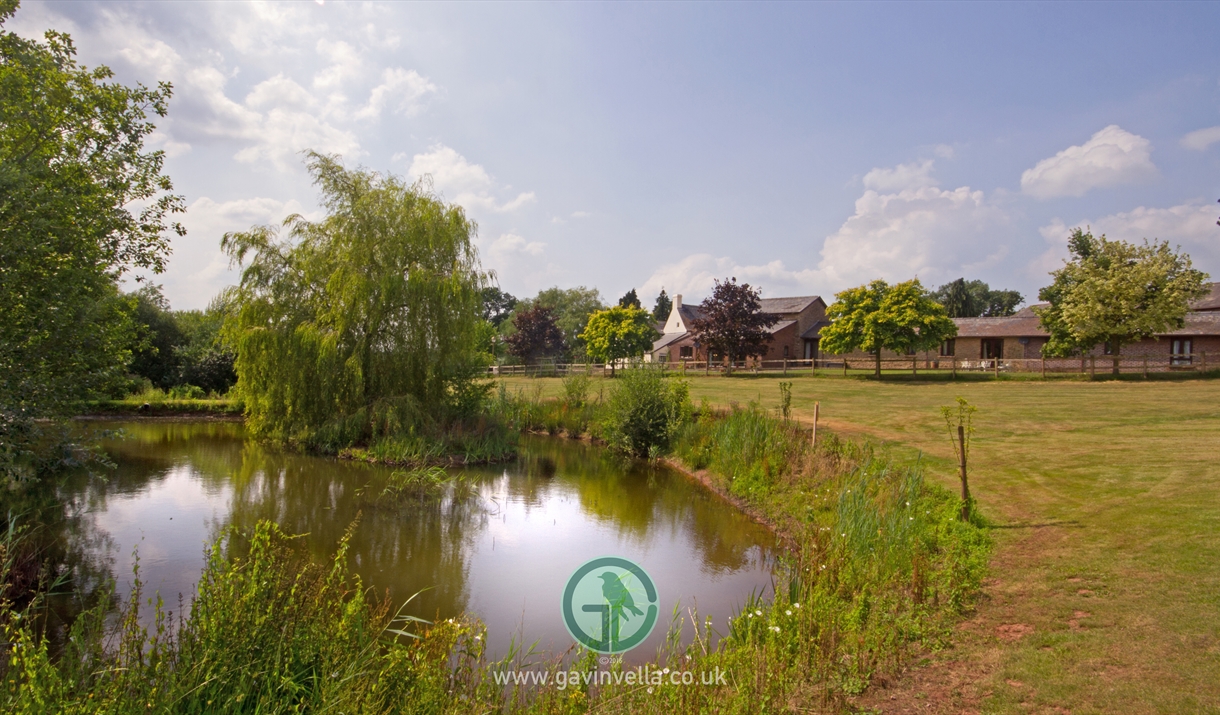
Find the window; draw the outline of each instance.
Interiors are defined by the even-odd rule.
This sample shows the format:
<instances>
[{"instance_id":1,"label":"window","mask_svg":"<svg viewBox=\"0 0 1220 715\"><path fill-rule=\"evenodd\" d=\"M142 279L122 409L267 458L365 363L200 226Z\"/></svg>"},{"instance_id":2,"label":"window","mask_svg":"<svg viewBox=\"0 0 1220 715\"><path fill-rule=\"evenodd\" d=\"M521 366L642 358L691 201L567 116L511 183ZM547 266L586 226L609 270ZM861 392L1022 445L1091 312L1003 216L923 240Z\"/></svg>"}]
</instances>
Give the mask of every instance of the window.
<instances>
[{"instance_id":1,"label":"window","mask_svg":"<svg viewBox=\"0 0 1220 715\"><path fill-rule=\"evenodd\" d=\"M1116 354L1115 349L1114 343L1110 341L1106 341L1103 347L1104 355L1112 355Z\"/></svg>"},{"instance_id":2,"label":"window","mask_svg":"<svg viewBox=\"0 0 1220 715\"><path fill-rule=\"evenodd\" d=\"M1171 343L1171 365L1187 365L1191 364L1193 358L1192 351L1192 339L1173 339Z\"/></svg>"},{"instance_id":3,"label":"window","mask_svg":"<svg viewBox=\"0 0 1220 715\"><path fill-rule=\"evenodd\" d=\"M939 353L940 356L955 356L955 339L949 339L942 342L940 346Z\"/></svg>"},{"instance_id":4,"label":"window","mask_svg":"<svg viewBox=\"0 0 1220 715\"><path fill-rule=\"evenodd\" d=\"M785 345L783 348L783 356L786 360L789 356L789 346Z\"/></svg>"},{"instance_id":5,"label":"window","mask_svg":"<svg viewBox=\"0 0 1220 715\"><path fill-rule=\"evenodd\" d=\"M981 342L981 352L980 357L985 360L1002 359L1003 347L1003 338L994 338L992 339L983 339Z\"/></svg>"},{"instance_id":6,"label":"window","mask_svg":"<svg viewBox=\"0 0 1220 715\"><path fill-rule=\"evenodd\" d=\"M686 359L688 360L693 358L693 346L683 346L679 348L679 352L680 359Z\"/></svg>"}]
</instances>

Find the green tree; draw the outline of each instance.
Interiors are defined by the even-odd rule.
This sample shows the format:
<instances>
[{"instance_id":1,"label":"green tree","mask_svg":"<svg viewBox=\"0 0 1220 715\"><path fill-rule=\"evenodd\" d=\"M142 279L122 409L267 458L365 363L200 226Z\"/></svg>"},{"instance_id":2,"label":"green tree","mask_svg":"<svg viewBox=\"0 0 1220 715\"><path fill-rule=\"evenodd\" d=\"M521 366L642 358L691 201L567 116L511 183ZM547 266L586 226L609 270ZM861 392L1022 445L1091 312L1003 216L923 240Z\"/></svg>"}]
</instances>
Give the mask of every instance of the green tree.
<instances>
[{"instance_id":1,"label":"green tree","mask_svg":"<svg viewBox=\"0 0 1220 715\"><path fill-rule=\"evenodd\" d=\"M586 343L588 354L595 360L610 363L613 377L617 360L641 356L650 349L657 335L649 313L638 307L625 307L620 305L592 314L581 337Z\"/></svg>"},{"instance_id":2,"label":"green tree","mask_svg":"<svg viewBox=\"0 0 1220 715\"><path fill-rule=\"evenodd\" d=\"M238 390L246 405L247 423L256 434L330 450L392 432L413 429L463 413L479 398L477 328L481 318L485 280L472 239L477 229L460 207L443 203L424 181L408 186L395 176L345 168L337 158L310 152L307 163L329 215L316 223L294 214L283 221L289 237L281 241L273 227L255 227L246 232L226 234L221 245L243 269L240 284L225 297L230 306L223 333L237 355Z\"/></svg>"},{"instance_id":3,"label":"green tree","mask_svg":"<svg viewBox=\"0 0 1220 715\"><path fill-rule=\"evenodd\" d=\"M502 290L497 286L487 286L482 290L483 308L483 318L497 328L513 315L513 310L518 302L514 296Z\"/></svg>"},{"instance_id":4,"label":"green tree","mask_svg":"<svg viewBox=\"0 0 1220 715\"><path fill-rule=\"evenodd\" d=\"M939 287L932 294L933 298L942 304L951 318L976 317L1001 317L1013 315L1024 299L1020 292L1008 290L993 290L985 282L978 280L966 281L963 277Z\"/></svg>"},{"instance_id":5,"label":"green tree","mask_svg":"<svg viewBox=\"0 0 1220 715\"><path fill-rule=\"evenodd\" d=\"M956 326L948 316L944 307L933 298L917 279L891 285L882 280L836 293L836 300L827 308L827 317L832 323L820 332L820 346L824 351L835 354L844 354L859 350L872 353L876 360L875 375L879 377L881 369L881 352L886 349L901 353L932 349L957 334Z\"/></svg>"},{"instance_id":6,"label":"green tree","mask_svg":"<svg viewBox=\"0 0 1220 715\"><path fill-rule=\"evenodd\" d=\"M580 286L575 288L565 289L554 287L541 291L535 298L522 300L518 304L517 311L522 312L536 305L550 306L554 314L557 325L562 333L567 353L565 357L570 360L582 361L587 357L584 342L580 337L590 316L594 313L607 307L602 301L599 290Z\"/></svg>"},{"instance_id":7,"label":"green tree","mask_svg":"<svg viewBox=\"0 0 1220 715\"><path fill-rule=\"evenodd\" d=\"M129 368L134 375L147 379L153 386L163 389L168 389L178 384L180 368L177 351L186 345L187 340L158 285L147 285L135 292L136 305L134 314L135 336Z\"/></svg>"},{"instance_id":8,"label":"green tree","mask_svg":"<svg viewBox=\"0 0 1220 715\"><path fill-rule=\"evenodd\" d=\"M639 309L642 309L642 305L638 297L636 290L632 288L618 300L618 306L623 307L631 307Z\"/></svg>"},{"instance_id":9,"label":"green tree","mask_svg":"<svg viewBox=\"0 0 1220 715\"><path fill-rule=\"evenodd\" d=\"M27 474L36 457L30 449L40 429L29 420L67 414L80 402L122 386L130 353L134 300L118 291L118 279L135 267L161 272L169 249L166 229L184 230L166 220L184 207L162 170L163 153L144 151L143 141L155 128L149 115L165 116L171 87L164 83L153 89L116 83L107 67L88 69L78 64L70 36L49 30L42 43L0 30L0 424L0 473L21 461ZM17 2L0 0L0 28L14 14Z\"/></svg>"},{"instance_id":10,"label":"green tree","mask_svg":"<svg viewBox=\"0 0 1220 715\"><path fill-rule=\"evenodd\" d=\"M655 321L660 322L668 321L667 320L672 310L673 305L672 301L667 294L663 287L657 298L652 314Z\"/></svg>"},{"instance_id":11,"label":"green tree","mask_svg":"<svg viewBox=\"0 0 1220 715\"><path fill-rule=\"evenodd\" d=\"M728 359L728 372L732 371L734 363L739 359L764 354L772 338L768 329L778 321L777 317L762 311L759 291L748 284L738 284L734 277L723 282L716 280L712 295L701 302L702 317L691 321L690 329L708 352L709 356L714 352L725 355Z\"/></svg>"},{"instance_id":12,"label":"green tree","mask_svg":"<svg viewBox=\"0 0 1220 715\"><path fill-rule=\"evenodd\" d=\"M1077 228L1071 232L1068 243L1071 257L1062 268L1051 273L1054 283L1040 290L1039 297L1050 305L1033 308L1050 337L1042 352L1049 356L1065 356L1089 351L1099 344L1108 344L1114 357L1114 373L1118 372L1121 346L1182 326L1190 302L1207 294L1206 274L1193 268L1189 255L1174 251L1166 241L1144 241L1143 246L1112 239Z\"/></svg>"}]
</instances>

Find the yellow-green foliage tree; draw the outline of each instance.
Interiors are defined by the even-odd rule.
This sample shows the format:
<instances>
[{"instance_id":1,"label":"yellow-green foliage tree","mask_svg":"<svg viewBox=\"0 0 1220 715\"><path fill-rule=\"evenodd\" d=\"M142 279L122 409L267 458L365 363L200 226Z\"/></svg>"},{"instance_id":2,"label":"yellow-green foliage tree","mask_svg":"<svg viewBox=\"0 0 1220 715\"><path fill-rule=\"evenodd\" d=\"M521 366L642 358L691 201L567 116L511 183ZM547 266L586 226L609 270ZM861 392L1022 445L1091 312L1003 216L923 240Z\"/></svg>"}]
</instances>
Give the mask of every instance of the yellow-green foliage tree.
<instances>
[{"instance_id":1,"label":"yellow-green foliage tree","mask_svg":"<svg viewBox=\"0 0 1220 715\"><path fill-rule=\"evenodd\" d=\"M901 353L931 349L957 334L956 326L948 316L946 311L921 284L917 279L891 285L881 280L836 294L836 301L827 308L827 317L832 323L820 332L820 347L824 352L842 354L860 350L874 354L876 360L875 374L880 377L881 351L886 349Z\"/></svg>"},{"instance_id":2,"label":"yellow-green foliage tree","mask_svg":"<svg viewBox=\"0 0 1220 715\"><path fill-rule=\"evenodd\" d=\"M1109 343L1114 359L1114 373L1118 372L1121 346L1181 326L1190 302L1207 294L1206 274L1193 268L1189 255L1176 253L1166 242L1145 242L1142 246L1095 236L1076 227L1069 237L1070 260L1060 269L1052 273L1055 282L1040 291L1039 297L1050 305L1033 308L1050 337L1042 352L1049 356L1064 356L1089 351L1099 344Z\"/></svg>"},{"instance_id":3,"label":"yellow-green foliage tree","mask_svg":"<svg viewBox=\"0 0 1220 715\"><path fill-rule=\"evenodd\" d=\"M408 186L395 176L344 168L337 158L310 152L307 165L321 193L328 216L315 223L295 214L283 221L289 239L281 240L275 227L255 227L246 232L226 234L221 244L233 260L244 265L240 284L226 297L231 309L225 327L226 340L237 349L236 368L249 424L255 433L329 451L383 434L406 431L470 410L482 391L475 377L481 367L478 334L485 280L472 239L477 229L460 207L442 202L424 182Z\"/></svg>"},{"instance_id":4,"label":"yellow-green foliage tree","mask_svg":"<svg viewBox=\"0 0 1220 715\"><path fill-rule=\"evenodd\" d=\"M615 362L627 358L640 357L651 348L657 334L648 312L639 307L619 305L594 313L589 319L585 329L580 338L585 342L587 352L593 359L611 364L612 376L615 370Z\"/></svg>"}]
</instances>

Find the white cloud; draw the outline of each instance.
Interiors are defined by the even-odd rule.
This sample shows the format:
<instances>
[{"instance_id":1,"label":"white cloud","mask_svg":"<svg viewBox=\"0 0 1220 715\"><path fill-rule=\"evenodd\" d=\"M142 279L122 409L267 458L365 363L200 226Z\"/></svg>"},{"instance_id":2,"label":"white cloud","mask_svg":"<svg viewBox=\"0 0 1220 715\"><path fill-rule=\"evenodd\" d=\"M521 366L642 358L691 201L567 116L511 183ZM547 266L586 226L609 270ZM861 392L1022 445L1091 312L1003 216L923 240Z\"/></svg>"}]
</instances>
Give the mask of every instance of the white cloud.
<instances>
[{"instance_id":1,"label":"white cloud","mask_svg":"<svg viewBox=\"0 0 1220 715\"><path fill-rule=\"evenodd\" d=\"M1141 206L1129 211L1109 215L1093 220L1082 220L1069 225L1058 218L1038 230L1049 245L1046 251L1031 264L1031 271L1040 276L1059 268L1068 256L1067 239L1073 227L1087 228L1095 235L1105 234L1108 238L1140 243L1145 239L1168 241L1171 246L1179 246L1191 256L1195 267L1210 273L1214 279L1220 278L1220 227L1216 226L1218 205L1200 197L1169 208L1153 208Z\"/></svg>"},{"instance_id":2,"label":"white cloud","mask_svg":"<svg viewBox=\"0 0 1220 715\"><path fill-rule=\"evenodd\" d=\"M540 256L543 252L546 244L541 242L529 242L521 236L509 233L502 235L491 244L489 251L492 257L501 260L517 255Z\"/></svg>"},{"instance_id":3,"label":"white cloud","mask_svg":"<svg viewBox=\"0 0 1220 715\"><path fill-rule=\"evenodd\" d=\"M423 104L419 101L427 95L438 91L437 86L413 70L405 70L401 68L388 68L382 73L383 82L371 91L368 103L355 114L356 118L375 118L382 114L387 105L393 104L393 112L410 117L416 115L422 110Z\"/></svg>"},{"instance_id":4,"label":"white cloud","mask_svg":"<svg viewBox=\"0 0 1220 715\"><path fill-rule=\"evenodd\" d=\"M1072 146L1040 162L1022 174L1021 187L1026 194L1042 199L1069 196L1080 197L1092 189L1136 182L1157 176L1158 172L1150 157L1151 144L1147 139L1128 132L1115 125L1110 125L1096 133L1084 145Z\"/></svg>"},{"instance_id":5,"label":"white cloud","mask_svg":"<svg viewBox=\"0 0 1220 715\"><path fill-rule=\"evenodd\" d=\"M1214 143L1220 142L1220 126L1197 130L1189 133L1182 138L1180 142L1181 146L1192 150L1203 151L1207 149Z\"/></svg>"},{"instance_id":6,"label":"white cloud","mask_svg":"<svg viewBox=\"0 0 1220 715\"><path fill-rule=\"evenodd\" d=\"M429 152L414 155L408 174L414 178L430 175L437 190L446 194L453 194L450 200L469 208L477 207L500 213L512 212L536 200L535 192L524 192L505 202L498 201L491 192L494 187L492 178L481 165L472 163L452 148L437 144Z\"/></svg>"},{"instance_id":7,"label":"white cloud","mask_svg":"<svg viewBox=\"0 0 1220 715\"><path fill-rule=\"evenodd\" d=\"M591 213L584 211L574 211L570 216L575 219L586 218L591 216Z\"/></svg>"},{"instance_id":8,"label":"white cloud","mask_svg":"<svg viewBox=\"0 0 1220 715\"><path fill-rule=\"evenodd\" d=\"M934 164L933 160L926 160L920 163L902 164L892 168L874 168L863 177L864 188L879 191L897 191L935 186L937 182L930 176Z\"/></svg>"},{"instance_id":9,"label":"white cloud","mask_svg":"<svg viewBox=\"0 0 1220 715\"><path fill-rule=\"evenodd\" d=\"M949 191L935 186L931 161L870 171L865 180L868 186L908 187L884 193L869 187L855 203L855 213L823 241L817 267L791 270L781 259L759 264L748 264L700 253L656 270L642 288L656 293L663 285L672 293L686 291L693 295L704 295L711 289L713 279L732 276L763 286L771 296L794 292L820 294L829 299L835 292L879 278L893 282L919 277L929 288L963 275L976 276L1001 264L1011 254L1016 238L1010 217L1002 208L988 201L983 192L963 186Z\"/></svg>"}]
</instances>

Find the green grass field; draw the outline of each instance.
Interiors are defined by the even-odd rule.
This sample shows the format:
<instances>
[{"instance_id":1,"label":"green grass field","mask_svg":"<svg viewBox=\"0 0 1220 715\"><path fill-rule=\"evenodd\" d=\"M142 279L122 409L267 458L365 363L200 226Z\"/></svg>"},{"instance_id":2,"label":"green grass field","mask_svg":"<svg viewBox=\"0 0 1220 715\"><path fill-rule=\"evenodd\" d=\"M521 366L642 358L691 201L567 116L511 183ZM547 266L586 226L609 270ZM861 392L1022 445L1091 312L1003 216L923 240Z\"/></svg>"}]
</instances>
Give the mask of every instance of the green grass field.
<instances>
[{"instance_id":1,"label":"green grass field","mask_svg":"<svg viewBox=\"0 0 1220 715\"><path fill-rule=\"evenodd\" d=\"M1220 398L1220 380L1152 381L888 381L793 376L793 413L810 422L815 401L820 402L820 427L877 440L903 459L923 458L933 479L955 488L953 452L938 408L962 396L978 407L971 458L971 490L995 528L996 549L991 575L975 614L962 624L954 648L929 655L925 664L884 687L875 687L857 704L862 710L882 712L1051 712L1096 713L1220 712ZM692 398L720 405L758 401L767 408L779 405L778 377L690 377ZM559 395L559 379L508 379L508 387ZM593 394L611 382L594 379Z\"/></svg>"}]
</instances>

